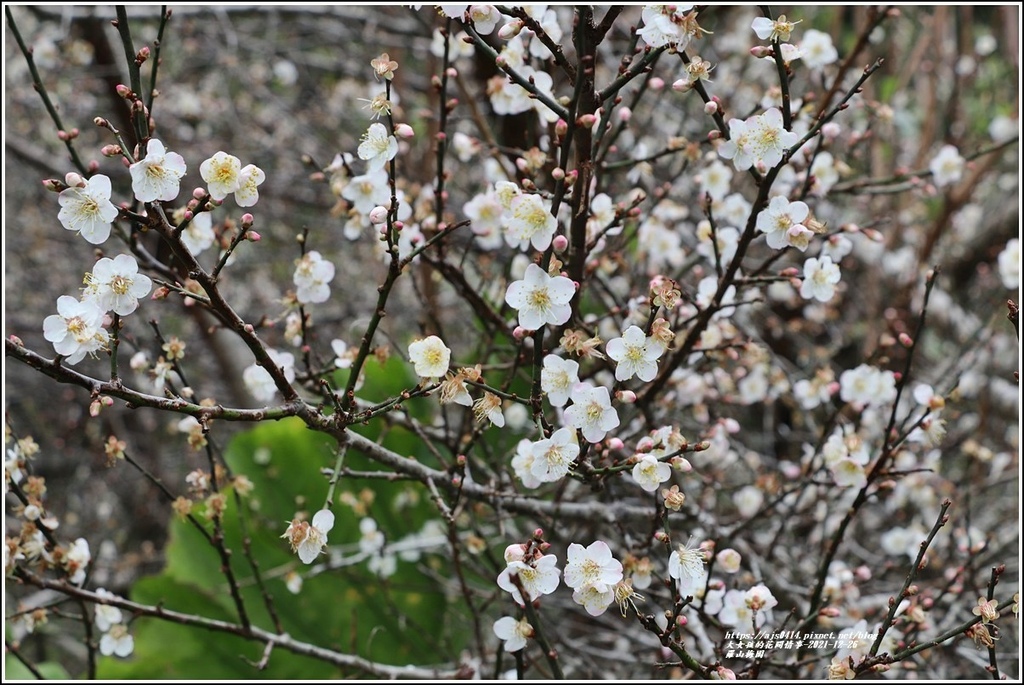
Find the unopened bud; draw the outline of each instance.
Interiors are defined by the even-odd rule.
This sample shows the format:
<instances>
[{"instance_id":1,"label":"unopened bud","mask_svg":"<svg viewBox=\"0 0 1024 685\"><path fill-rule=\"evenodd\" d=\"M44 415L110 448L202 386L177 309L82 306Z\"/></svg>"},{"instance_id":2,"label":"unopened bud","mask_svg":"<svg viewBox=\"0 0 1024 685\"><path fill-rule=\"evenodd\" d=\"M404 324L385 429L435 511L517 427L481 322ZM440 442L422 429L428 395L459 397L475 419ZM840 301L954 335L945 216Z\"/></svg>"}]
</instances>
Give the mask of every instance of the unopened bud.
<instances>
[{"instance_id":1,"label":"unopened bud","mask_svg":"<svg viewBox=\"0 0 1024 685\"><path fill-rule=\"evenodd\" d=\"M246 239L251 242L258 242L261 240L261 236L258 232L254 231L248 231L246 234Z\"/></svg>"},{"instance_id":2,"label":"unopened bud","mask_svg":"<svg viewBox=\"0 0 1024 685\"><path fill-rule=\"evenodd\" d=\"M70 187L86 187L86 182L82 176L75 172L68 172L65 177L65 183Z\"/></svg>"},{"instance_id":3,"label":"unopened bud","mask_svg":"<svg viewBox=\"0 0 1024 685\"><path fill-rule=\"evenodd\" d=\"M136 61L140 64L146 61L151 56L151 52L149 46L143 46L137 54Z\"/></svg>"},{"instance_id":4,"label":"unopened bud","mask_svg":"<svg viewBox=\"0 0 1024 685\"><path fill-rule=\"evenodd\" d=\"M89 414L91 417L95 417L99 415L101 408L101 404L98 400L94 400L90 403L89 410Z\"/></svg>"},{"instance_id":5,"label":"unopened bud","mask_svg":"<svg viewBox=\"0 0 1024 685\"><path fill-rule=\"evenodd\" d=\"M719 106L717 102L712 100L705 104L704 108L704 112L708 115L712 115L716 114L719 110Z\"/></svg>"},{"instance_id":6,"label":"unopened bud","mask_svg":"<svg viewBox=\"0 0 1024 685\"><path fill-rule=\"evenodd\" d=\"M692 87L692 85L688 79L679 79L674 81L672 85L672 89L678 92L685 92L689 91Z\"/></svg>"},{"instance_id":7,"label":"unopened bud","mask_svg":"<svg viewBox=\"0 0 1024 685\"><path fill-rule=\"evenodd\" d=\"M668 534L663 531L658 530L654 535L655 540L661 543L669 543L669 538Z\"/></svg>"},{"instance_id":8,"label":"unopened bud","mask_svg":"<svg viewBox=\"0 0 1024 685\"><path fill-rule=\"evenodd\" d=\"M578 171L574 169L566 173L566 183L569 185L573 185L576 181L578 177Z\"/></svg>"},{"instance_id":9,"label":"unopened bud","mask_svg":"<svg viewBox=\"0 0 1024 685\"><path fill-rule=\"evenodd\" d=\"M825 607L818 611L819 616L834 618L839 616L841 614L840 610L836 607Z\"/></svg>"},{"instance_id":10,"label":"unopened bud","mask_svg":"<svg viewBox=\"0 0 1024 685\"><path fill-rule=\"evenodd\" d=\"M765 46L758 45L751 48L749 52L753 57L758 58L763 58L773 56L773 52L772 48Z\"/></svg>"},{"instance_id":11,"label":"unopened bud","mask_svg":"<svg viewBox=\"0 0 1024 685\"><path fill-rule=\"evenodd\" d=\"M556 235L552 241L552 246L555 252L560 254L566 250L568 246L569 242L567 237L563 235Z\"/></svg>"},{"instance_id":12,"label":"unopened bud","mask_svg":"<svg viewBox=\"0 0 1024 685\"><path fill-rule=\"evenodd\" d=\"M710 142L722 138L722 132L716 129L714 129L708 133L707 138Z\"/></svg>"},{"instance_id":13,"label":"unopened bud","mask_svg":"<svg viewBox=\"0 0 1024 685\"><path fill-rule=\"evenodd\" d=\"M373 225L378 226L385 223L387 219L388 211L384 206L377 206L369 211L369 219Z\"/></svg>"},{"instance_id":14,"label":"unopened bud","mask_svg":"<svg viewBox=\"0 0 1024 685\"><path fill-rule=\"evenodd\" d=\"M566 172L561 167L557 167L552 170L551 175L554 180L559 181L563 180L566 176Z\"/></svg>"},{"instance_id":15,"label":"unopened bud","mask_svg":"<svg viewBox=\"0 0 1024 685\"><path fill-rule=\"evenodd\" d=\"M913 346L913 340L906 332L902 332L898 335L898 339L901 345L905 347L909 348Z\"/></svg>"},{"instance_id":16,"label":"unopened bud","mask_svg":"<svg viewBox=\"0 0 1024 685\"><path fill-rule=\"evenodd\" d=\"M657 92L663 89L665 84L664 80L659 77L653 77L648 80L648 88L653 91Z\"/></svg>"},{"instance_id":17,"label":"unopened bud","mask_svg":"<svg viewBox=\"0 0 1024 685\"><path fill-rule=\"evenodd\" d=\"M194 213L190 210L186 210L183 215L185 221L191 221L194 217Z\"/></svg>"},{"instance_id":18,"label":"unopened bud","mask_svg":"<svg viewBox=\"0 0 1024 685\"><path fill-rule=\"evenodd\" d=\"M396 221L395 221L393 225L396 232L401 232L404 228L404 222L398 220Z\"/></svg>"},{"instance_id":19,"label":"unopened bud","mask_svg":"<svg viewBox=\"0 0 1024 685\"><path fill-rule=\"evenodd\" d=\"M70 140L70 136L66 131L62 130L58 130L57 135L60 140L65 142Z\"/></svg>"},{"instance_id":20,"label":"unopened bud","mask_svg":"<svg viewBox=\"0 0 1024 685\"><path fill-rule=\"evenodd\" d=\"M678 472L687 473L691 471L693 467L689 461L682 457L675 457L670 460L670 462L674 470Z\"/></svg>"},{"instance_id":21,"label":"unopened bud","mask_svg":"<svg viewBox=\"0 0 1024 685\"><path fill-rule=\"evenodd\" d=\"M624 444L622 440L616 436L612 438L608 439L606 443L608 448L611 450L620 450L624 448Z\"/></svg>"},{"instance_id":22,"label":"unopened bud","mask_svg":"<svg viewBox=\"0 0 1024 685\"><path fill-rule=\"evenodd\" d=\"M415 133L413 129L409 124L405 123L401 123L396 126L394 132L397 137L407 139L413 137Z\"/></svg>"},{"instance_id":23,"label":"unopened bud","mask_svg":"<svg viewBox=\"0 0 1024 685\"><path fill-rule=\"evenodd\" d=\"M87 164L87 171L91 174L98 172L100 168L100 166L97 160L90 160Z\"/></svg>"},{"instance_id":24,"label":"unopened bud","mask_svg":"<svg viewBox=\"0 0 1024 685\"><path fill-rule=\"evenodd\" d=\"M57 179L44 179L42 183L46 189L52 192L59 192L63 191L67 187L65 183Z\"/></svg>"},{"instance_id":25,"label":"unopened bud","mask_svg":"<svg viewBox=\"0 0 1024 685\"><path fill-rule=\"evenodd\" d=\"M635 403L637 398L635 392L627 390L616 391L615 396L617 400L625 404L630 404Z\"/></svg>"},{"instance_id":26,"label":"unopened bud","mask_svg":"<svg viewBox=\"0 0 1024 685\"><path fill-rule=\"evenodd\" d=\"M242 226L246 228L251 227L254 222L254 216L250 213L244 213L241 218L241 222Z\"/></svg>"},{"instance_id":27,"label":"unopened bud","mask_svg":"<svg viewBox=\"0 0 1024 685\"><path fill-rule=\"evenodd\" d=\"M579 126L587 128L592 127L597 121L596 115L589 113L584 114L577 118L576 122Z\"/></svg>"},{"instance_id":28,"label":"unopened bud","mask_svg":"<svg viewBox=\"0 0 1024 685\"><path fill-rule=\"evenodd\" d=\"M130 97L132 93L131 89L127 86L123 84L118 84L115 89L117 94L121 97L126 99Z\"/></svg>"},{"instance_id":29,"label":"unopened bud","mask_svg":"<svg viewBox=\"0 0 1024 685\"><path fill-rule=\"evenodd\" d=\"M506 40L513 38L519 34L522 30L524 25L523 20L515 19L502 26L498 33L499 38Z\"/></svg>"},{"instance_id":30,"label":"unopened bud","mask_svg":"<svg viewBox=\"0 0 1024 685\"><path fill-rule=\"evenodd\" d=\"M162 286L155 289L151 298L153 300L161 300L166 298L170 293L170 289L165 286Z\"/></svg>"},{"instance_id":31,"label":"unopened bud","mask_svg":"<svg viewBox=\"0 0 1024 685\"><path fill-rule=\"evenodd\" d=\"M533 533L533 538L538 541L543 540L544 534L544 530L541 528L536 528Z\"/></svg>"},{"instance_id":32,"label":"unopened bud","mask_svg":"<svg viewBox=\"0 0 1024 685\"><path fill-rule=\"evenodd\" d=\"M101 154L105 157L113 157L120 156L123 152L121 146L113 144L109 144L101 147Z\"/></svg>"},{"instance_id":33,"label":"unopened bud","mask_svg":"<svg viewBox=\"0 0 1024 685\"><path fill-rule=\"evenodd\" d=\"M521 340L527 336L527 330L521 326L516 326L513 331L513 337L517 340Z\"/></svg>"},{"instance_id":34,"label":"unopened bud","mask_svg":"<svg viewBox=\"0 0 1024 685\"><path fill-rule=\"evenodd\" d=\"M629 122L632 116L632 112L630 108L626 107L621 107L618 111L618 117L620 122L625 123Z\"/></svg>"},{"instance_id":35,"label":"unopened bud","mask_svg":"<svg viewBox=\"0 0 1024 685\"><path fill-rule=\"evenodd\" d=\"M568 123L563 119L559 118L555 125L555 132L557 136L561 137L566 135L568 131Z\"/></svg>"}]
</instances>

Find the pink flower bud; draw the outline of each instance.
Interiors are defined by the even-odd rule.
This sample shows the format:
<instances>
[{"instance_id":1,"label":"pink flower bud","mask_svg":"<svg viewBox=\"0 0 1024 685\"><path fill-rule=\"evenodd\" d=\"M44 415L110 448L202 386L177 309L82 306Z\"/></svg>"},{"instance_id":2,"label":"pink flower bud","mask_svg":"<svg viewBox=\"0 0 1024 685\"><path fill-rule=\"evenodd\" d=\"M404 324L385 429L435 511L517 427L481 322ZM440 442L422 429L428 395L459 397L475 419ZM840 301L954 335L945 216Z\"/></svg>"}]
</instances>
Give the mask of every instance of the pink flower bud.
<instances>
[{"instance_id":1,"label":"pink flower bud","mask_svg":"<svg viewBox=\"0 0 1024 685\"><path fill-rule=\"evenodd\" d=\"M100 166L97 160L90 160L87 165L87 171L91 174L98 172L100 168Z\"/></svg>"},{"instance_id":2,"label":"pink flower bud","mask_svg":"<svg viewBox=\"0 0 1024 685\"><path fill-rule=\"evenodd\" d=\"M580 116L576 121L577 125L588 128L593 126L597 121L597 117L593 114L588 113Z\"/></svg>"},{"instance_id":3,"label":"pink flower bud","mask_svg":"<svg viewBox=\"0 0 1024 685\"><path fill-rule=\"evenodd\" d=\"M861 581L865 581L870 579L872 575L871 569L865 565L861 565L854 570L854 574L857 579Z\"/></svg>"},{"instance_id":4,"label":"pink flower bud","mask_svg":"<svg viewBox=\"0 0 1024 685\"><path fill-rule=\"evenodd\" d=\"M165 286L162 286L155 289L151 297L153 301L165 299L170 293L170 289Z\"/></svg>"},{"instance_id":5,"label":"pink flower bud","mask_svg":"<svg viewBox=\"0 0 1024 685\"><path fill-rule=\"evenodd\" d=\"M439 142L444 142L447 138L447 134L444 132L439 132L435 135L435 139ZM397 129L396 127L396 131L397 133Z\"/></svg>"},{"instance_id":6,"label":"pink flower bud","mask_svg":"<svg viewBox=\"0 0 1024 685\"><path fill-rule=\"evenodd\" d=\"M70 140L70 136L69 135L66 131L62 130L58 130L57 134L58 138L62 141L66 141Z\"/></svg>"},{"instance_id":7,"label":"pink flower bud","mask_svg":"<svg viewBox=\"0 0 1024 685\"><path fill-rule=\"evenodd\" d=\"M672 89L678 92L686 92L690 90L692 86L688 79L679 79L674 81L672 85Z\"/></svg>"},{"instance_id":8,"label":"pink flower bud","mask_svg":"<svg viewBox=\"0 0 1024 685\"><path fill-rule=\"evenodd\" d=\"M118 84L115 89L118 96L128 99L131 94L131 91L129 87L123 84Z\"/></svg>"},{"instance_id":9,"label":"pink flower bud","mask_svg":"<svg viewBox=\"0 0 1024 685\"><path fill-rule=\"evenodd\" d=\"M250 213L246 213L242 215L241 220L243 227L248 227L252 225L254 221L254 216Z\"/></svg>"},{"instance_id":10,"label":"pink flower bud","mask_svg":"<svg viewBox=\"0 0 1024 685\"><path fill-rule=\"evenodd\" d=\"M578 177L578 171L574 169L568 172L567 171L566 180L567 184L572 185L575 183Z\"/></svg>"},{"instance_id":11,"label":"pink flower bud","mask_svg":"<svg viewBox=\"0 0 1024 685\"><path fill-rule=\"evenodd\" d=\"M560 137L566 135L568 131L568 123L563 119L559 118L555 125L555 131L556 135Z\"/></svg>"},{"instance_id":12,"label":"pink flower bud","mask_svg":"<svg viewBox=\"0 0 1024 685\"><path fill-rule=\"evenodd\" d=\"M675 457L670 460L673 469L678 472L685 473L691 472L693 467L689 461L682 457Z\"/></svg>"},{"instance_id":13,"label":"pink flower bud","mask_svg":"<svg viewBox=\"0 0 1024 685\"><path fill-rule=\"evenodd\" d=\"M719 111L719 107L718 103L712 100L705 104L704 108L704 112L708 115L714 115Z\"/></svg>"},{"instance_id":14,"label":"pink flower bud","mask_svg":"<svg viewBox=\"0 0 1024 685\"><path fill-rule=\"evenodd\" d=\"M556 235L552 241L552 245L555 252L560 254L566 250L568 246L569 242L566 236L562 235Z\"/></svg>"},{"instance_id":15,"label":"pink flower bud","mask_svg":"<svg viewBox=\"0 0 1024 685\"><path fill-rule=\"evenodd\" d=\"M823 125L821 129L821 132L824 138L828 140L834 140L841 132L841 126L835 122L830 122Z\"/></svg>"},{"instance_id":16,"label":"pink flower bud","mask_svg":"<svg viewBox=\"0 0 1024 685\"><path fill-rule=\"evenodd\" d=\"M77 127L73 127L68 134L70 139L73 139L78 137L80 133L80 131Z\"/></svg>"},{"instance_id":17,"label":"pink flower bud","mask_svg":"<svg viewBox=\"0 0 1024 685\"><path fill-rule=\"evenodd\" d=\"M753 57L758 58L763 58L773 56L773 52L772 48L765 46L758 45L751 48L749 52Z\"/></svg>"},{"instance_id":18,"label":"pink flower bud","mask_svg":"<svg viewBox=\"0 0 1024 685\"><path fill-rule=\"evenodd\" d=\"M502 26L498 33L499 38L506 40L513 38L519 34L522 30L524 25L522 21L517 19L509 22Z\"/></svg>"},{"instance_id":19,"label":"pink flower bud","mask_svg":"<svg viewBox=\"0 0 1024 685\"><path fill-rule=\"evenodd\" d=\"M151 52L149 46L145 46L140 49L138 53L138 57L141 61L145 61L151 56Z\"/></svg>"},{"instance_id":20,"label":"pink flower bud","mask_svg":"<svg viewBox=\"0 0 1024 685\"><path fill-rule=\"evenodd\" d=\"M200 187L196 187L192 192L193 199L199 200L203 199L207 194L206 190Z\"/></svg>"},{"instance_id":21,"label":"pink flower bud","mask_svg":"<svg viewBox=\"0 0 1024 685\"><path fill-rule=\"evenodd\" d=\"M906 332L901 332L898 336L899 343L907 348L913 347L913 340Z\"/></svg>"},{"instance_id":22,"label":"pink flower bud","mask_svg":"<svg viewBox=\"0 0 1024 685\"><path fill-rule=\"evenodd\" d=\"M66 189L66 185L61 181L57 179L44 179L42 183L46 189L52 192L60 192Z\"/></svg>"},{"instance_id":23,"label":"pink flower bud","mask_svg":"<svg viewBox=\"0 0 1024 685\"><path fill-rule=\"evenodd\" d=\"M536 528L533 533L533 538L537 540L542 540L544 536L544 532L542 528Z\"/></svg>"},{"instance_id":24,"label":"pink flower bud","mask_svg":"<svg viewBox=\"0 0 1024 685\"><path fill-rule=\"evenodd\" d=\"M720 130L715 129L708 132L707 138L710 142L722 138L722 134Z\"/></svg>"},{"instance_id":25,"label":"pink flower bud","mask_svg":"<svg viewBox=\"0 0 1024 685\"><path fill-rule=\"evenodd\" d=\"M763 174L767 173L768 169L766 163L762 160L757 160L755 166L760 173Z\"/></svg>"},{"instance_id":26,"label":"pink flower bud","mask_svg":"<svg viewBox=\"0 0 1024 685\"><path fill-rule=\"evenodd\" d=\"M194 215L195 214L191 211L187 210L184 213L184 220L186 221L190 221L193 219Z\"/></svg>"},{"instance_id":27,"label":"pink flower bud","mask_svg":"<svg viewBox=\"0 0 1024 685\"><path fill-rule=\"evenodd\" d=\"M454 78L453 79L458 77L458 73L457 69L453 67L449 67L446 71L446 75L450 78Z\"/></svg>"},{"instance_id":28,"label":"pink flower bud","mask_svg":"<svg viewBox=\"0 0 1024 685\"><path fill-rule=\"evenodd\" d=\"M528 168L528 162L523 158L518 158L515 160L515 164L518 170L522 172L526 172Z\"/></svg>"},{"instance_id":29,"label":"pink flower bud","mask_svg":"<svg viewBox=\"0 0 1024 685\"><path fill-rule=\"evenodd\" d=\"M616 399L625 404L631 404L635 402L637 398L635 392L628 390L623 390L615 392Z\"/></svg>"},{"instance_id":30,"label":"pink flower bud","mask_svg":"<svg viewBox=\"0 0 1024 685\"><path fill-rule=\"evenodd\" d=\"M552 170L551 176L554 180L559 181L565 178L566 174L563 168L557 167Z\"/></svg>"},{"instance_id":31,"label":"pink flower bud","mask_svg":"<svg viewBox=\"0 0 1024 685\"><path fill-rule=\"evenodd\" d=\"M607 445L610 450L620 450L624 448L624 444L622 440L618 437L614 437L607 440Z\"/></svg>"},{"instance_id":32,"label":"pink flower bud","mask_svg":"<svg viewBox=\"0 0 1024 685\"><path fill-rule=\"evenodd\" d=\"M653 77L648 80L648 85L649 89L655 92L659 91L664 88L665 83L663 79L659 77Z\"/></svg>"},{"instance_id":33,"label":"pink flower bud","mask_svg":"<svg viewBox=\"0 0 1024 685\"><path fill-rule=\"evenodd\" d=\"M396 136L402 138L410 138L414 136L414 131L411 126L406 123L401 123L396 126L394 131Z\"/></svg>"},{"instance_id":34,"label":"pink flower bud","mask_svg":"<svg viewBox=\"0 0 1024 685\"><path fill-rule=\"evenodd\" d=\"M632 116L632 112L630 108L626 107L621 107L618 111L618 117L620 122L625 123L629 122Z\"/></svg>"},{"instance_id":35,"label":"pink flower bud","mask_svg":"<svg viewBox=\"0 0 1024 685\"><path fill-rule=\"evenodd\" d=\"M251 242L258 242L261 240L261 236L258 232L250 231L246 233L246 239Z\"/></svg>"},{"instance_id":36,"label":"pink flower bud","mask_svg":"<svg viewBox=\"0 0 1024 685\"><path fill-rule=\"evenodd\" d=\"M95 400L90 403L89 409L89 413L91 417L95 417L99 415L101 409L101 405L99 400Z\"/></svg>"},{"instance_id":37,"label":"pink flower bud","mask_svg":"<svg viewBox=\"0 0 1024 685\"><path fill-rule=\"evenodd\" d=\"M251 334L254 332L254 327L250 324L245 324L243 327L244 332Z\"/></svg>"},{"instance_id":38,"label":"pink flower bud","mask_svg":"<svg viewBox=\"0 0 1024 685\"><path fill-rule=\"evenodd\" d=\"M395 221L393 225L396 232L401 232L404 228L404 222L400 221Z\"/></svg>"},{"instance_id":39,"label":"pink flower bud","mask_svg":"<svg viewBox=\"0 0 1024 685\"><path fill-rule=\"evenodd\" d=\"M513 331L513 337L517 340L521 340L526 337L527 333L528 333L526 329L521 326L516 326Z\"/></svg>"},{"instance_id":40,"label":"pink flower bud","mask_svg":"<svg viewBox=\"0 0 1024 685\"><path fill-rule=\"evenodd\" d=\"M679 627L683 627L687 625L688 621L687 617L684 615L679 615L676 620L676 622Z\"/></svg>"},{"instance_id":41,"label":"pink flower bud","mask_svg":"<svg viewBox=\"0 0 1024 685\"><path fill-rule=\"evenodd\" d=\"M369 213L369 219L373 225L378 226L385 223L387 219L388 211L384 206L375 206Z\"/></svg>"},{"instance_id":42,"label":"pink flower bud","mask_svg":"<svg viewBox=\"0 0 1024 685\"><path fill-rule=\"evenodd\" d=\"M86 187L86 182L82 176L75 172L68 172L65 177L65 183L70 187Z\"/></svg>"},{"instance_id":43,"label":"pink flower bud","mask_svg":"<svg viewBox=\"0 0 1024 685\"><path fill-rule=\"evenodd\" d=\"M825 607L818 611L820 616L829 617L834 618L839 616L841 612L837 607Z\"/></svg>"},{"instance_id":44,"label":"pink flower bud","mask_svg":"<svg viewBox=\"0 0 1024 685\"><path fill-rule=\"evenodd\" d=\"M661 543L665 543L669 542L669 536L663 531L658 530L654 535L655 540Z\"/></svg>"},{"instance_id":45,"label":"pink flower bud","mask_svg":"<svg viewBox=\"0 0 1024 685\"><path fill-rule=\"evenodd\" d=\"M112 144L102 146L101 150L101 154L105 157L113 157L118 156L122 154L122 148L118 145Z\"/></svg>"}]
</instances>

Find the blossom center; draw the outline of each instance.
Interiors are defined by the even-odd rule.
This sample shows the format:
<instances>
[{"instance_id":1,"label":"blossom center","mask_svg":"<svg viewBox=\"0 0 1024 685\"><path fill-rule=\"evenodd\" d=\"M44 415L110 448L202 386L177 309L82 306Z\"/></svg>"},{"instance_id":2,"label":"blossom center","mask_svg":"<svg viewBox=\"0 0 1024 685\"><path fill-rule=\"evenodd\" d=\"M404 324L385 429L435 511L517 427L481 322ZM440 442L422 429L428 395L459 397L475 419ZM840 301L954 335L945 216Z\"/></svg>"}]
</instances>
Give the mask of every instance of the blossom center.
<instances>
[{"instance_id":1,"label":"blossom center","mask_svg":"<svg viewBox=\"0 0 1024 685\"><path fill-rule=\"evenodd\" d=\"M118 275L111 280L110 287L113 292L118 295L126 295L132 283L126 276Z\"/></svg>"},{"instance_id":2,"label":"blossom center","mask_svg":"<svg viewBox=\"0 0 1024 685\"><path fill-rule=\"evenodd\" d=\"M546 289L539 288L531 291L529 295L529 303L534 308L544 310L548 309L551 303L550 297Z\"/></svg>"},{"instance_id":3,"label":"blossom center","mask_svg":"<svg viewBox=\"0 0 1024 685\"><path fill-rule=\"evenodd\" d=\"M75 316L67 320L67 329L73 336L77 342L82 343L86 342L91 337L86 334L88 327L81 317Z\"/></svg>"}]
</instances>

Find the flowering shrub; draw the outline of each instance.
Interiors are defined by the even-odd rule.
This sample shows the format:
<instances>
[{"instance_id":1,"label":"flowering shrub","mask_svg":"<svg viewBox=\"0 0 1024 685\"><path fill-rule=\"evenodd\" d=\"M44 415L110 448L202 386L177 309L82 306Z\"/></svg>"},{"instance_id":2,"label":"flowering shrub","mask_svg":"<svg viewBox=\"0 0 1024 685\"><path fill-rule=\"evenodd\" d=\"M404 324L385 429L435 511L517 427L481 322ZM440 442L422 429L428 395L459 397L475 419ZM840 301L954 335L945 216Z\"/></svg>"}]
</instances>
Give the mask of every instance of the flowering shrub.
<instances>
[{"instance_id":1,"label":"flowering shrub","mask_svg":"<svg viewBox=\"0 0 1024 685\"><path fill-rule=\"evenodd\" d=\"M52 43L61 15L7 7L10 70L11 164L20 178L46 170L42 185L7 192L9 297L5 486L8 667L21 673L114 678L386 677L651 678L1018 677L1017 584L1018 379L1019 215L1015 75L999 25L1016 23L1018 8L793 8L449 5L437 7L285 8L126 10L70 8L73 33ZM32 251L47 240L67 249L61 260ZM308 29L309 40L285 42L283 27Z\"/></svg>"}]
</instances>

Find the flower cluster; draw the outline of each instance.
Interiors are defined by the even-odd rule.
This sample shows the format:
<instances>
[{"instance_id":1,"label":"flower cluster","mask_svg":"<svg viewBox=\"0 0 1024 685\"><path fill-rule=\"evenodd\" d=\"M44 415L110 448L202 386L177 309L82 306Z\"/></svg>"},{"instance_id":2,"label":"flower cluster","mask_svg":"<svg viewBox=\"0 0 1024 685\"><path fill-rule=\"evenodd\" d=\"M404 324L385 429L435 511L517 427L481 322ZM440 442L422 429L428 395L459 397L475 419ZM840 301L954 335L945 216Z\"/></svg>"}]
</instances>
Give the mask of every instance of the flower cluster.
<instances>
[{"instance_id":1,"label":"flower cluster","mask_svg":"<svg viewBox=\"0 0 1024 685\"><path fill-rule=\"evenodd\" d=\"M251 207L259 200L258 187L265 179L265 173L253 164L242 167L239 158L219 150L210 158L204 161L200 167L200 175L207 183L210 196L213 200L222 201L232 192L239 207Z\"/></svg>"}]
</instances>

